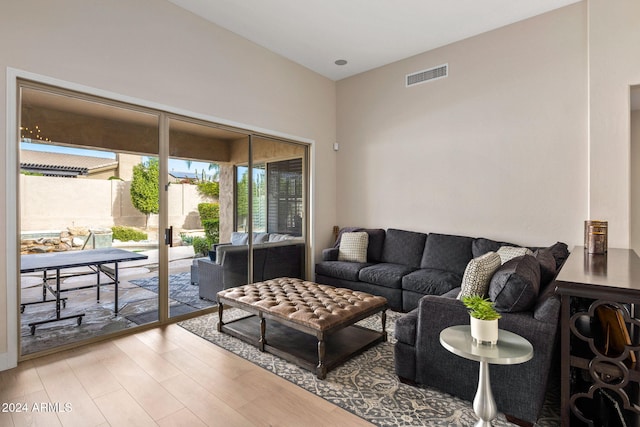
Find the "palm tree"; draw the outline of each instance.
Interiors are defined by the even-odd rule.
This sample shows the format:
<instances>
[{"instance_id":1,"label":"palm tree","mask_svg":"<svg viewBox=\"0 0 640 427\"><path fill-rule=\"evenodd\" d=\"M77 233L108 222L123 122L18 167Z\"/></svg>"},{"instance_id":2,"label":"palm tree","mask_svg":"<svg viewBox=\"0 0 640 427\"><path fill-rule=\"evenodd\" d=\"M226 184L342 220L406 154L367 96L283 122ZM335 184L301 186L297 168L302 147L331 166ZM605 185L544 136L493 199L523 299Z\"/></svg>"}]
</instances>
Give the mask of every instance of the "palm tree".
<instances>
[{"instance_id":1,"label":"palm tree","mask_svg":"<svg viewBox=\"0 0 640 427\"><path fill-rule=\"evenodd\" d=\"M217 181L219 180L220 168L219 164L215 163L209 163L208 170L211 171L213 170L214 172L212 174L212 179L213 181Z\"/></svg>"}]
</instances>

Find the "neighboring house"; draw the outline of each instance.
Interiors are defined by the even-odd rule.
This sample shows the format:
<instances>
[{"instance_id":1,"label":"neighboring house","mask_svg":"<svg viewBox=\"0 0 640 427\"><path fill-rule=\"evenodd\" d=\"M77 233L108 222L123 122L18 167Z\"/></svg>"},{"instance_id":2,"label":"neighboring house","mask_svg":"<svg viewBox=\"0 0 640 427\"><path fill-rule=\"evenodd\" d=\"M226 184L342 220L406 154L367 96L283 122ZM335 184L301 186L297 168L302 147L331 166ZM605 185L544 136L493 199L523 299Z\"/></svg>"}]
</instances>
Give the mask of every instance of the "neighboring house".
<instances>
[{"instance_id":1,"label":"neighboring house","mask_svg":"<svg viewBox=\"0 0 640 427\"><path fill-rule=\"evenodd\" d=\"M20 172L26 172L58 177L101 179L108 179L114 176L128 182L132 179L132 166L141 162L141 156L120 153L113 159L108 158L60 153L43 152L31 150L20 150Z\"/></svg>"},{"instance_id":2,"label":"neighboring house","mask_svg":"<svg viewBox=\"0 0 640 427\"><path fill-rule=\"evenodd\" d=\"M27 172L39 174L46 176L77 178L84 177L94 179L107 179L113 176L118 176L118 160L106 158L59 153L44 152L29 150L21 150L20 155L20 166L21 172Z\"/></svg>"}]
</instances>

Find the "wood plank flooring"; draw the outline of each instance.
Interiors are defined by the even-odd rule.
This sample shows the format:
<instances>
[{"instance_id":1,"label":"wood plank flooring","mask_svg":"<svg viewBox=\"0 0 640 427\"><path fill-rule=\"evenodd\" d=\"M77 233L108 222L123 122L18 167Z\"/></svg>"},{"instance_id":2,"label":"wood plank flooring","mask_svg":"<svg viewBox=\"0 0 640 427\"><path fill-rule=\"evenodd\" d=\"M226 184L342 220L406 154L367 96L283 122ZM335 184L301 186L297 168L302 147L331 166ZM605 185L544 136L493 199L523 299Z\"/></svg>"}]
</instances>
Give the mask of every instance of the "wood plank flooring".
<instances>
[{"instance_id":1,"label":"wood plank flooring","mask_svg":"<svg viewBox=\"0 0 640 427\"><path fill-rule=\"evenodd\" d=\"M176 325L170 325L131 335L19 363L17 368L0 373L0 426L14 427L29 426L77 426L81 427L206 426L372 426L368 422L247 361L196 336Z\"/></svg>"}]
</instances>

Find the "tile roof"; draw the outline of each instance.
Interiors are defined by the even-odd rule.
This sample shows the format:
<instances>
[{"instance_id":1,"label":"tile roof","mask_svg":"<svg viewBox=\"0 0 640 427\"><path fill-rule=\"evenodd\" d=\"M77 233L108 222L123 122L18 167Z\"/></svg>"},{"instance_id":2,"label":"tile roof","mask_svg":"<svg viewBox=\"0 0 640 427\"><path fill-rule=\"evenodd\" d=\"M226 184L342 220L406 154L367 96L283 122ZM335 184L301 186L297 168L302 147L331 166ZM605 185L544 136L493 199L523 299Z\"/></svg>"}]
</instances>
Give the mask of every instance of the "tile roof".
<instances>
[{"instance_id":1,"label":"tile roof","mask_svg":"<svg viewBox=\"0 0 640 427\"><path fill-rule=\"evenodd\" d=\"M20 150L20 164L22 168L44 167L51 169L70 170L68 169L78 170L85 169L89 171L100 168L112 166L117 167L118 161L114 159L58 153L44 152L29 150Z\"/></svg>"}]
</instances>

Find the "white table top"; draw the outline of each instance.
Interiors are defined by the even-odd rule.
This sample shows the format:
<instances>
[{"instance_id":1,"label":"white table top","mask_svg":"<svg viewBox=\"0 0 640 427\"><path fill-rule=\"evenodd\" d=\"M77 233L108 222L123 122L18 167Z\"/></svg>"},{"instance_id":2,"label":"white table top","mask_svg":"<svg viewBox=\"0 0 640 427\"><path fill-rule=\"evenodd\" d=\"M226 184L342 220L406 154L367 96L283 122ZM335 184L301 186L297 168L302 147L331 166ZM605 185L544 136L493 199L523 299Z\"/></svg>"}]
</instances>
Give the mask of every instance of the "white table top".
<instances>
[{"instance_id":1,"label":"white table top","mask_svg":"<svg viewBox=\"0 0 640 427\"><path fill-rule=\"evenodd\" d=\"M498 341L496 345L480 344L475 343L470 334L470 325L456 325L444 329L440 334L440 343L449 351L457 355L471 360L493 364L507 365L523 363L529 360L533 357L533 348L530 342L524 338L514 333L504 330L499 330Z\"/></svg>"}]
</instances>

